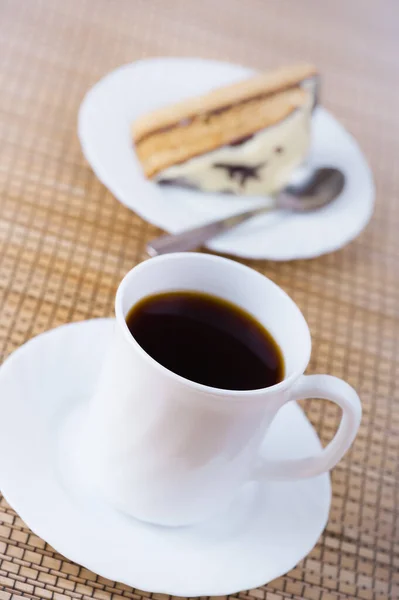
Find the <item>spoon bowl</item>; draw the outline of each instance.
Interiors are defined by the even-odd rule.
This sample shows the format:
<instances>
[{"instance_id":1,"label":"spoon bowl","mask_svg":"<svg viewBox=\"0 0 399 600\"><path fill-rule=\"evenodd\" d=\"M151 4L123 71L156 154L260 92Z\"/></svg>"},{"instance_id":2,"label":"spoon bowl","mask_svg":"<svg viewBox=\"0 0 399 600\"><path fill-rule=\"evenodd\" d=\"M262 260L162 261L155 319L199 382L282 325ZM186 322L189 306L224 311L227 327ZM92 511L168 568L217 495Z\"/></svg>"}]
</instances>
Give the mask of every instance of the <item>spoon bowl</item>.
<instances>
[{"instance_id":1,"label":"spoon bowl","mask_svg":"<svg viewBox=\"0 0 399 600\"><path fill-rule=\"evenodd\" d=\"M344 175L339 169L326 167L310 172L306 171L302 176L295 179L275 197L275 207L278 208L302 212L312 211L327 205L335 199L343 190L345 183L345 179Z\"/></svg>"}]
</instances>

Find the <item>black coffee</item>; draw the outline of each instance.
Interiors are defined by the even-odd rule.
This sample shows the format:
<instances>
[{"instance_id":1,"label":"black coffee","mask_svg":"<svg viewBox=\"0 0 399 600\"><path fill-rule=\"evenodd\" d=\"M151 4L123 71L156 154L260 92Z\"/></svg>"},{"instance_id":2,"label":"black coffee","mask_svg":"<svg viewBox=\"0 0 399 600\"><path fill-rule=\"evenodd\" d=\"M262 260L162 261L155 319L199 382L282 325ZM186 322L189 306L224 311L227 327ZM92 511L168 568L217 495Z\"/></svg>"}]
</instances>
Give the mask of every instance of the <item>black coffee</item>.
<instances>
[{"instance_id":1,"label":"black coffee","mask_svg":"<svg viewBox=\"0 0 399 600\"><path fill-rule=\"evenodd\" d=\"M209 386L230 390L251 390L271 386L281 381L284 376L284 362L280 348L267 330L250 314L229 302L204 293L182 291L158 294L145 298L132 307L126 318L129 330L141 347L156 361L171 371L189 380Z\"/></svg>"}]
</instances>

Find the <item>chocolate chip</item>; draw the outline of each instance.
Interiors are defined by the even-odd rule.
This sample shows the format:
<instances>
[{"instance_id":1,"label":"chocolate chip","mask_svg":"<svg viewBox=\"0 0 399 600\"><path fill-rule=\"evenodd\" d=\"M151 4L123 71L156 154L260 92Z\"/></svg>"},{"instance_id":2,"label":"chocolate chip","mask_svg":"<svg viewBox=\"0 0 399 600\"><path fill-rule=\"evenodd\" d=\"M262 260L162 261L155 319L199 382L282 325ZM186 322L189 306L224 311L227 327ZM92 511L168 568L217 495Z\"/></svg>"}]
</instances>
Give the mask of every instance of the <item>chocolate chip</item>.
<instances>
[{"instance_id":1,"label":"chocolate chip","mask_svg":"<svg viewBox=\"0 0 399 600\"><path fill-rule=\"evenodd\" d=\"M241 186L244 187L247 180L252 178L253 179L259 180L259 175L258 170L267 164L264 162L257 165L242 165L238 164L218 163L214 163L213 167L226 170L230 179L238 179Z\"/></svg>"}]
</instances>

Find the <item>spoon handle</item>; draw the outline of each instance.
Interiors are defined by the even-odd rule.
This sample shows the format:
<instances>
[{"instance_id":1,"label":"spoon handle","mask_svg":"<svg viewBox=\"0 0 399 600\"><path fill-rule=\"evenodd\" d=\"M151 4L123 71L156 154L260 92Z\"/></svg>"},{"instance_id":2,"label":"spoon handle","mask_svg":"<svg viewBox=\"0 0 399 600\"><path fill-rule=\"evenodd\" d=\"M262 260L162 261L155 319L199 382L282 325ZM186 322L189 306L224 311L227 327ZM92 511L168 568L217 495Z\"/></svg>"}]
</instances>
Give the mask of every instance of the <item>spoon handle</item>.
<instances>
[{"instance_id":1,"label":"spoon handle","mask_svg":"<svg viewBox=\"0 0 399 600\"><path fill-rule=\"evenodd\" d=\"M202 226L189 229L177 234L164 235L153 240L147 245L147 253L152 256L174 252L179 252L191 250L200 246L210 239L244 222L253 217L261 214L275 208L276 204L272 199L269 204L253 209L206 224Z\"/></svg>"}]
</instances>

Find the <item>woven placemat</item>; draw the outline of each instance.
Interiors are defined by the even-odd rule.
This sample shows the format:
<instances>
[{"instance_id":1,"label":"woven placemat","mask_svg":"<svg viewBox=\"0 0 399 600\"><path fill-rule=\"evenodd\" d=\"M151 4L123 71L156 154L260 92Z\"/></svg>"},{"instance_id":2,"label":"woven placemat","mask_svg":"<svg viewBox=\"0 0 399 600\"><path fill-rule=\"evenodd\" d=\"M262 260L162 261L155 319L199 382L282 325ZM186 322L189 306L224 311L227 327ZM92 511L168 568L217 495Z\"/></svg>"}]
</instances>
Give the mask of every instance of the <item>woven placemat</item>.
<instances>
[{"instance_id":1,"label":"woven placemat","mask_svg":"<svg viewBox=\"0 0 399 600\"><path fill-rule=\"evenodd\" d=\"M67 0L0 0L0 350L3 358L32 336L63 323L112 314L115 289L123 274L143 258L146 240L159 232L119 204L98 181L82 156L76 134L77 109L86 90L100 77L121 64L152 55L199 56L233 61L262 69L300 59L315 61L324 75L323 102L356 137L374 169L378 193L375 216L366 231L347 248L316 260L290 263L246 262L281 285L301 307L311 327L314 344L309 372L328 372L349 381L360 393L365 413L355 446L333 472L333 502L329 523L316 548L293 571L264 587L237 595L243 599L278 600L291 599L323 600L399 598L399 397L396 382L399 372L399 167L399 82L398 1L361 0L346 2L234 0L141 0ZM102 578L68 561L33 534L2 498L0 502L0 600L23 596L31 598L96 598L104 600L120 596L140 600L146 597L161 598ZM309 401L305 409L324 442L332 437L340 417L336 409L328 404Z\"/></svg>"}]
</instances>

